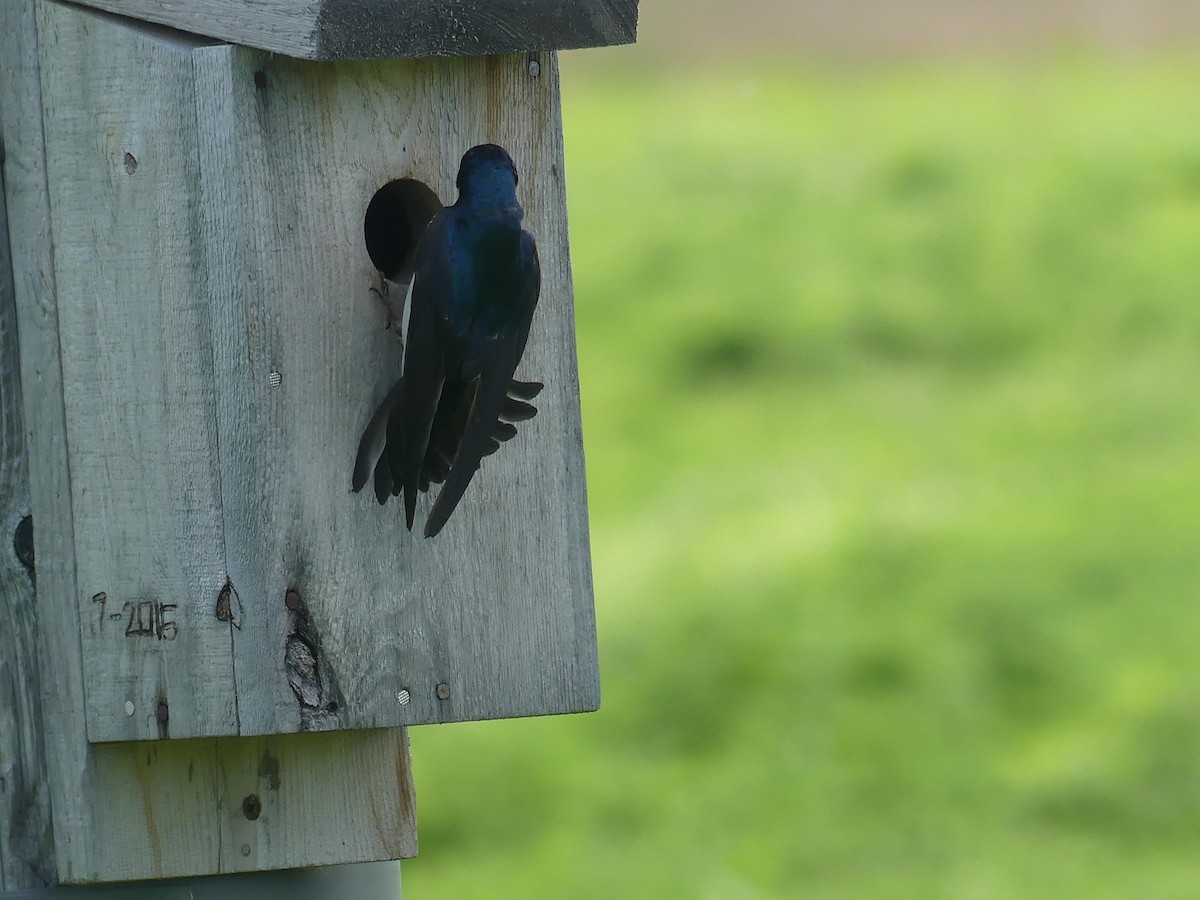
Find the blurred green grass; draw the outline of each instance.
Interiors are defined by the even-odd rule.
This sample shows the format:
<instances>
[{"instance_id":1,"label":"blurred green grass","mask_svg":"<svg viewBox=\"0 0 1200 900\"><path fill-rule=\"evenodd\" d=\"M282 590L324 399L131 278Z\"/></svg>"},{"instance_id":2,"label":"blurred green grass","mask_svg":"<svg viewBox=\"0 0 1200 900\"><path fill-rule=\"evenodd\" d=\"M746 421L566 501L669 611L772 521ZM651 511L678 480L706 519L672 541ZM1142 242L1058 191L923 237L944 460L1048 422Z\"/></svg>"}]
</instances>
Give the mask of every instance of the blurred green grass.
<instances>
[{"instance_id":1,"label":"blurred green grass","mask_svg":"<svg viewBox=\"0 0 1200 900\"><path fill-rule=\"evenodd\" d=\"M421 856L404 867L410 897L879 898L1200 897L1200 465L1200 62L1182 57L1119 60L1078 55L1037 62L640 71L567 70L564 89L568 176L604 698L597 715L416 729L412 736L420 803Z\"/></svg>"}]
</instances>

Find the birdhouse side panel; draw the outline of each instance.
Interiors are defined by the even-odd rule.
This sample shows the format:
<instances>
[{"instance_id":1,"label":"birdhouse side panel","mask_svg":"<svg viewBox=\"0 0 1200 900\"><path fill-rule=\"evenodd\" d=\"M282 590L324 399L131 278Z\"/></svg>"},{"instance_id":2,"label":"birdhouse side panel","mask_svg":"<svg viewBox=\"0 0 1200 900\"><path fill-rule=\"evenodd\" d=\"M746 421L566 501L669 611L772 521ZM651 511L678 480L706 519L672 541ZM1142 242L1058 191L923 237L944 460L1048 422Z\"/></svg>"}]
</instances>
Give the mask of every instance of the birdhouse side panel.
<instances>
[{"instance_id":1,"label":"birdhouse side panel","mask_svg":"<svg viewBox=\"0 0 1200 900\"><path fill-rule=\"evenodd\" d=\"M211 308L207 298L199 223L199 184L192 40L146 35L91 13L68 17L46 10L39 48L46 115L44 120L78 594L90 736L98 740L236 733L237 719L229 628L212 616L226 574L213 371Z\"/></svg>"}]
</instances>

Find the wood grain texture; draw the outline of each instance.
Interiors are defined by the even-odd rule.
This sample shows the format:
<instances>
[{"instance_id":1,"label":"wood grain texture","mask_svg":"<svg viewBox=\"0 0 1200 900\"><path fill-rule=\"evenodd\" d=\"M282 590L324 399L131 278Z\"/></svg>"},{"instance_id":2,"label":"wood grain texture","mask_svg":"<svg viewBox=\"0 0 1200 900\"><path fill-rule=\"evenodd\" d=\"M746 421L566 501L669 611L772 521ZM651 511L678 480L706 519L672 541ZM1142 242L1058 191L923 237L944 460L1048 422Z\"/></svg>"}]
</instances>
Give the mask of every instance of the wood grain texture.
<instances>
[{"instance_id":1,"label":"wood grain texture","mask_svg":"<svg viewBox=\"0 0 1200 900\"><path fill-rule=\"evenodd\" d=\"M210 321L200 240L200 185L192 56L196 43L171 35L152 35L105 17L66 8L51 16L39 47L45 107L57 111L45 123L73 515L89 721L127 720L129 727L115 736L237 734L228 629L213 616L225 578ZM186 680L190 672L206 673L202 684ZM167 703L167 722L160 721L159 706Z\"/></svg>"},{"instance_id":2,"label":"wood grain texture","mask_svg":"<svg viewBox=\"0 0 1200 900\"><path fill-rule=\"evenodd\" d=\"M371 59L536 52L631 43L636 39L638 0L259 0L253 4L240 0L75 0L92 7L247 46L304 59Z\"/></svg>"},{"instance_id":3,"label":"wood grain texture","mask_svg":"<svg viewBox=\"0 0 1200 900\"><path fill-rule=\"evenodd\" d=\"M34 582L32 576L32 520L30 516L28 473L23 430L16 306L3 190L0 184L0 624L0 737L0 892L42 887L56 882L50 797L41 719L42 677L38 654Z\"/></svg>"},{"instance_id":4,"label":"wood grain texture","mask_svg":"<svg viewBox=\"0 0 1200 900\"><path fill-rule=\"evenodd\" d=\"M415 854L415 811L406 736L402 729L264 738L97 745L89 744L75 553L71 475L57 311L71 301L58 295L43 125L70 114L70 107L50 109L43 120L39 37L58 46L72 46L85 31L99 44L112 39L111 29L127 27L92 15L31 0L0 3L0 123L6 155L4 177L11 232L32 507L37 525L37 613L43 648L43 671L55 673L42 683L41 708L59 880L65 883L144 879L391 859ZM114 123L99 117L94 142L97 152L107 147ZM259 796L263 813L253 822L243 814L243 800L252 793Z\"/></svg>"},{"instance_id":5,"label":"wood grain texture","mask_svg":"<svg viewBox=\"0 0 1200 900\"><path fill-rule=\"evenodd\" d=\"M82 702L82 675L74 585L74 565L57 335L57 326L38 72L36 27L32 0L0 4L0 120L5 156L4 177L13 281L19 324L21 377L31 504L36 523L36 544L41 558L38 564L37 613L45 671L56 673L40 685L41 718L52 811L58 817L54 837L61 879L61 849L74 829L62 828L62 815L72 809L81 785L74 751L86 751Z\"/></svg>"}]
</instances>

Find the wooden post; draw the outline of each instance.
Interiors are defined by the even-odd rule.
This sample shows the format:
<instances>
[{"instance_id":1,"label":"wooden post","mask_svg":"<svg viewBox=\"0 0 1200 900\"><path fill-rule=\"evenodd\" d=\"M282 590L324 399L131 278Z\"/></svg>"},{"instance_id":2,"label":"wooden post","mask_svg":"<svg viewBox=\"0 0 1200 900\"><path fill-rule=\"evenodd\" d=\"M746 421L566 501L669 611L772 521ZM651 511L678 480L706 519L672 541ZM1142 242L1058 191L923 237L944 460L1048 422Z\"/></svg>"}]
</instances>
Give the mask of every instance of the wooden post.
<instances>
[{"instance_id":1,"label":"wooden post","mask_svg":"<svg viewBox=\"0 0 1200 900\"><path fill-rule=\"evenodd\" d=\"M20 385L16 309L3 190L0 183L0 891L44 886L56 880L46 756L39 706L43 691L38 655L33 569L33 540Z\"/></svg>"}]
</instances>

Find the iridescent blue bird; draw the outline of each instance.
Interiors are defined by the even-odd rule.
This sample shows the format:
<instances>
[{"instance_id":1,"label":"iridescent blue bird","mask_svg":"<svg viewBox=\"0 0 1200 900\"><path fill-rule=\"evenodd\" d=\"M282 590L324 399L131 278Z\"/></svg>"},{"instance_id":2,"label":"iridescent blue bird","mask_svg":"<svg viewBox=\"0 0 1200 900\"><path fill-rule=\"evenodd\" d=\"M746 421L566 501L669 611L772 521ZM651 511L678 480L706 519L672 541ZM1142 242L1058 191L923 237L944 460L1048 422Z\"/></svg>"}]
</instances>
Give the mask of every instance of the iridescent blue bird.
<instances>
[{"instance_id":1,"label":"iridescent blue bird","mask_svg":"<svg viewBox=\"0 0 1200 900\"><path fill-rule=\"evenodd\" d=\"M522 228L523 210L516 197L518 175L509 153L495 144L476 145L463 156L457 178L458 201L435 214L418 241L407 302L408 321L401 377L374 414L361 439L351 487L359 492L374 472L375 494L380 503L402 492L408 529L413 527L418 493L442 484L424 528L426 538L438 534L458 504L483 459L516 434L514 423L531 418L537 411L530 403L544 385L514 380L514 372L523 354L540 291L540 267L535 239Z\"/></svg>"}]
</instances>

